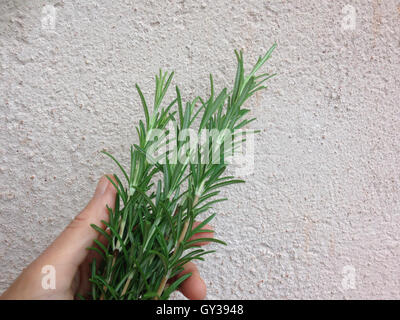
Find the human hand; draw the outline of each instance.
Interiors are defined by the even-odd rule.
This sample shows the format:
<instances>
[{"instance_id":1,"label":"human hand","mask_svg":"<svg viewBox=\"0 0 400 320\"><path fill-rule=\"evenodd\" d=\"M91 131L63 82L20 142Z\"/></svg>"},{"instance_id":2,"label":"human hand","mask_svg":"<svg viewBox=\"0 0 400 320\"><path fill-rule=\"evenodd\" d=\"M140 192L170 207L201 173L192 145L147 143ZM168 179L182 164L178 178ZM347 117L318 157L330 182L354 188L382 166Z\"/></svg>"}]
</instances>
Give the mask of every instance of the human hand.
<instances>
[{"instance_id":1,"label":"human hand","mask_svg":"<svg viewBox=\"0 0 400 320\"><path fill-rule=\"evenodd\" d=\"M90 225L95 224L101 226L101 220L108 221L108 213L106 205L114 209L116 191L114 187L104 175L98 183L94 196L86 207L74 219L47 249L34 261L28 266L8 289L0 297L2 299L30 299L34 300L41 299L73 299L79 294L86 297L90 290L91 285L89 281L90 275L90 265L94 257L98 260L99 256L95 251L86 249L93 245L93 241L96 237L100 241L104 241ZM195 264L190 262L185 265L180 277L190 272L193 274L181 284L180 290L188 299L204 299L206 294L206 287ZM46 288L42 283L45 275L42 270L55 270L55 288ZM202 233L201 237L212 237L213 233ZM207 224L204 229L211 229Z\"/></svg>"}]
</instances>

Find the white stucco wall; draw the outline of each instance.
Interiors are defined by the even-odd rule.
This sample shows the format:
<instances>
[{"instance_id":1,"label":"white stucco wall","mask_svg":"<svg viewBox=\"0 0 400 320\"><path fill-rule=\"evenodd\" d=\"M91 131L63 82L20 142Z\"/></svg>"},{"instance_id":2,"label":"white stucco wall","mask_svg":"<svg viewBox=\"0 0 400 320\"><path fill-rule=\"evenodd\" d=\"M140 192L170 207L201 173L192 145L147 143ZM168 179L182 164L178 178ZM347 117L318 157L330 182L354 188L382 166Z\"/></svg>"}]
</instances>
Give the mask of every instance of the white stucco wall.
<instances>
[{"instance_id":1,"label":"white stucco wall","mask_svg":"<svg viewBox=\"0 0 400 320\"><path fill-rule=\"evenodd\" d=\"M176 71L174 83L179 85L187 98L208 93L208 73L213 72L216 84L221 88L232 84L235 68L234 49L243 49L248 67L276 41L278 47L265 70L280 73L269 84L269 90L252 98L252 114L259 119L251 126L262 130L257 139L254 174L247 178L247 184L228 188L225 193L231 200L214 208L219 214L214 223L218 236L229 244L200 264L200 270L208 285L208 299L345 298L400 298L400 81L400 3L394 0L354 1L230 1L226 0L206 1L45 1L1 0L0 8L0 293L8 286L22 269L40 253L84 206L93 192L98 178L104 173L117 171L112 163L98 152L105 148L123 161L128 159L129 144L136 141L135 126L143 116L134 84L138 82L149 96L153 91L153 77L160 67ZM49 2L55 9L55 24L45 18L51 11L42 8Z\"/></svg>"}]
</instances>

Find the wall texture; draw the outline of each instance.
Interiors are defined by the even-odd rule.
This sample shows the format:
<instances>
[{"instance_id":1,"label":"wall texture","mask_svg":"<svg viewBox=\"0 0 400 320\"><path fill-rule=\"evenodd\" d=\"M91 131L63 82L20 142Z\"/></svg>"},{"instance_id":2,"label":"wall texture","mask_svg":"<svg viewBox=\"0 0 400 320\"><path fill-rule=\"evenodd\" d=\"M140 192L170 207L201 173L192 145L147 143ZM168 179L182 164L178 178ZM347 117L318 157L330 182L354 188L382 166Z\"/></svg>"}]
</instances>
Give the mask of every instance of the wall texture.
<instances>
[{"instance_id":1,"label":"wall texture","mask_svg":"<svg viewBox=\"0 0 400 320\"><path fill-rule=\"evenodd\" d=\"M205 1L45 1L1 0L0 8L0 291L4 290L24 267L40 253L84 206L93 193L97 179L104 173L117 171L112 163L98 152L105 148L123 161L127 160L129 145L136 140L135 126L143 115L134 85L139 82L148 96L153 94L153 77L160 67L176 71L175 82L181 86L186 98L208 93L208 73L212 71L219 88L232 84L235 68L234 48L244 49L246 65L251 64L276 41L278 47L265 70L280 73L270 82L268 91L262 92L252 99L252 114L259 118L252 126L263 131L257 137L254 174L247 178L247 184L228 188L225 193L231 200L214 208L219 213L214 224L219 237L230 244L199 266L208 286L208 299L347 298L400 298L400 81L400 2L395 0L353 1L231 1L225 0Z\"/></svg>"}]
</instances>

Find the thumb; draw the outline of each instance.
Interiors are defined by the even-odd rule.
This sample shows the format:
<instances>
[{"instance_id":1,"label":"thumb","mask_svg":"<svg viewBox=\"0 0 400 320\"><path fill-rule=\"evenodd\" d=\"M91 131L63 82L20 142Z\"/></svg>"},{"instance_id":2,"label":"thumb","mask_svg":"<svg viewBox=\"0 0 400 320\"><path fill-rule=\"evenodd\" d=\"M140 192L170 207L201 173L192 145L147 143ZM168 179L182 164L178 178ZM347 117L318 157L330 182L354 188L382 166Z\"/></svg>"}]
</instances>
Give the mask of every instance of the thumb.
<instances>
[{"instance_id":1,"label":"thumb","mask_svg":"<svg viewBox=\"0 0 400 320\"><path fill-rule=\"evenodd\" d=\"M74 266L74 272L84 260L88 252L86 248L93 244L93 240L97 238L99 234L90 226L93 224L105 228L100 220L109 221L107 205L113 209L115 204L116 190L105 175L103 176L98 183L94 196L82 212L74 218L74 219L52 244L45 251L40 258L58 264L66 264Z\"/></svg>"}]
</instances>

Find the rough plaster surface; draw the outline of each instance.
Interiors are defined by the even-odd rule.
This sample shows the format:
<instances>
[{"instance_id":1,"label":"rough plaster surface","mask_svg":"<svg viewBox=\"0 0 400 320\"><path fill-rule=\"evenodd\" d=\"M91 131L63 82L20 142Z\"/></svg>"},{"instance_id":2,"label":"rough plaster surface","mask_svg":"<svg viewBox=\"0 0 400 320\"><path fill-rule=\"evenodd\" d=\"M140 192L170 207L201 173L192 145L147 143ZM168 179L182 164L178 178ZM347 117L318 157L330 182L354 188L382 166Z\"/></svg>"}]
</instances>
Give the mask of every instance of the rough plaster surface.
<instances>
[{"instance_id":1,"label":"rough plaster surface","mask_svg":"<svg viewBox=\"0 0 400 320\"><path fill-rule=\"evenodd\" d=\"M232 200L214 208L219 214L214 223L218 236L229 243L199 267L208 285L208 299L345 298L400 298L400 113L399 109L400 37L400 3L394 0L380 1L152 1L48 1L56 10L54 30L43 19L45 1L2 0L0 4L0 260L0 291L4 290L24 267L40 253L84 206L94 191L96 181L103 173L117 171L112 163L98 152L104 148L126 162L130 144L137 138L134 127L143 116L134 84L138 82L149 96L153 91L153 77L159 67L176 71L175 83L180 85L186 98L208 92L208 73L212 71L220 88L232 84L235 69L234 48L243 48L248 66L276 40L278 47L266 70L280 73L270 83L269 91L258 94L252 101L252 114L259 119L253 126L262 130L257 139L254 174L248 178L247 184L226 189L225 194ZM349 4L356 10L356 25L352 31L343 27L344 7Z\"/></svg>"}]
</instances>

